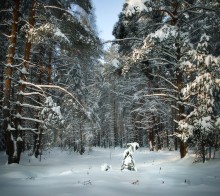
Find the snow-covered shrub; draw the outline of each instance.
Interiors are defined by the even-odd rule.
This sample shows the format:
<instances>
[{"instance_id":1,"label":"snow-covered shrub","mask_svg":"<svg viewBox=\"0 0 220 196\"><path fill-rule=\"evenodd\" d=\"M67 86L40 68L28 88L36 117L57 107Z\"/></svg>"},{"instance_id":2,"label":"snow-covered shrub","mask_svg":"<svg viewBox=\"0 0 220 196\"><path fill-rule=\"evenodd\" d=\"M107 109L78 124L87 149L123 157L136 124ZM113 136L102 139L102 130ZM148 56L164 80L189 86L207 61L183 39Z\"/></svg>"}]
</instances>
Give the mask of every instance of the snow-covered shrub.
<instances>
[{"instance_id":1,"label":"snow-covered shrub","mask_svg":"<svg viewBox=\"0 0 220 196\"><path fill-rule=\"evenodd\" d=\"M127 146L128 148L124 151L122 164L121 169L122 170L127 169L132 171L136 171L137 170L135 166L135 161L133 159L133 155L134 151L135 151L139 148L139 144L136 142L132 142L134 143L128 143Z\"/></svg>"}]
</instances>

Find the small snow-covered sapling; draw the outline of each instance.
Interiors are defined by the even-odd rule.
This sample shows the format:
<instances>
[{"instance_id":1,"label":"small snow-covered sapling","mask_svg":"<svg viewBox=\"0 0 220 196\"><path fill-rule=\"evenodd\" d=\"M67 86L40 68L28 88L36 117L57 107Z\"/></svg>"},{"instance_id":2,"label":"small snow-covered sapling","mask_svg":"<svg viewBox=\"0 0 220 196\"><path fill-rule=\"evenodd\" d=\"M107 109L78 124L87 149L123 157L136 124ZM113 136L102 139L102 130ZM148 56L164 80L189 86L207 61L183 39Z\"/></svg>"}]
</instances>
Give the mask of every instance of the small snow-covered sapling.
<instances>
[{"instance_id":1,"label":"small snow-covered sapling","mask_svg":"<svg viewBox=\"0 0 220 196\"><path fill-rule=\"evenodd\" d=\"M137 170L135 166L135 161L133 159L133 155L134 151L135 151L139 148L139 144L136 142L132 143L128 143L127 146L128 148L124 151L122 164L121 166L121 170L127 169L132 171L136 171Z\"/></svg>"}]
</instances>

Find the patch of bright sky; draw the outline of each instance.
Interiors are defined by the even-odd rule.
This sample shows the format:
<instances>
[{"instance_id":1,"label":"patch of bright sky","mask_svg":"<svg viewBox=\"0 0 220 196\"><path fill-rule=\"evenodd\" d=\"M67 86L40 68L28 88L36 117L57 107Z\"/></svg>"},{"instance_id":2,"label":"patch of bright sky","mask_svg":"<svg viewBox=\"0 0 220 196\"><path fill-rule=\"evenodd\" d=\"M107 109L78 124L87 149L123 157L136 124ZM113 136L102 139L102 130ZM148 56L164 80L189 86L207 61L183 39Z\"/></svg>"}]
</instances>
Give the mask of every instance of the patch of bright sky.
<instances>
[{"instance_id":1,"label":"patch of bright sky","mask_svg":"<svg viewBox=\"0 0 220 196\"><path fill-rule=\"evenodd\" d=\"M95 8L96 17L98 30L100 38L104 40L110 40L114 39L114 36L112 34L113 28L115 24L118 20L118 16L119 14L122 10L123 5L125 2L125 0L93 0L93 1Z\"/></svg>"}]
</instances>

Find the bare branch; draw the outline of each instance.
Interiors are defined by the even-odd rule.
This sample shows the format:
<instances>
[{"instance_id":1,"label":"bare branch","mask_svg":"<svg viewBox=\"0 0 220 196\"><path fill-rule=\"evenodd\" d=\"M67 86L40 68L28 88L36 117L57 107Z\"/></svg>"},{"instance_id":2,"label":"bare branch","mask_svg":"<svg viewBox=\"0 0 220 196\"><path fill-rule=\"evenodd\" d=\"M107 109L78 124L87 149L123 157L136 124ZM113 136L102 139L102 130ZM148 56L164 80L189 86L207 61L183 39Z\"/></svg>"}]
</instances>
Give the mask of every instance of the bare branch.
<instances>
[{"instance_id":1,"label":"bare branch","mask_svg":"<svg viewBox=\"0 0 220 196\"><path fill-rule=\"evenodd\" d=\"M196 108L198 107L194 105L189 103L178 101L177 104L185 105L188 106Z\"/></svg>"},{"instance_id":2,"label":"bare branch","mask_svg":"<svg viewBox=\"0 0 220 196\"><path fill-rule=\"evenodd\" d=\"M0 33L1 34L6 37L8 38L12 37L9 35L4 34L6 33L1 32Z\"/></svg>"},{"instance_id":3,"label":"bare branch","mask_svg":"<svg viewBox=\"0 0 220 196\"><path fill-rule=\"evenodd\" d=\"M179 108L174 105L171 105L171 107L178 111L179 111Z\"/></svg>"},{"instance_id":4,"label":"bare branch","mask_svg":"<svg viewBox=\"0 0 220 196\"><path fill-rule=\"evenodd\" d=\"M120 39L108 40L104 42L100 43L103 44L114 42L124 41L131 40L135 40L141 42L143 42L143 39L137 38L133 38L135 37L132 38L128 38Z\"/></svg>"},{"instance_id":5,"label":"bare branch","mask_svg":"<svg viewBox=\"0 0 220 196\"><path fill-rule=\"evenodd\" d=\"M172 86L177 90L178 90L178 87L175 85L170 81L162 76L153 74L149 74L155 77L157 77L161 78L171 85Z\"/></svg>"}]
</instances>

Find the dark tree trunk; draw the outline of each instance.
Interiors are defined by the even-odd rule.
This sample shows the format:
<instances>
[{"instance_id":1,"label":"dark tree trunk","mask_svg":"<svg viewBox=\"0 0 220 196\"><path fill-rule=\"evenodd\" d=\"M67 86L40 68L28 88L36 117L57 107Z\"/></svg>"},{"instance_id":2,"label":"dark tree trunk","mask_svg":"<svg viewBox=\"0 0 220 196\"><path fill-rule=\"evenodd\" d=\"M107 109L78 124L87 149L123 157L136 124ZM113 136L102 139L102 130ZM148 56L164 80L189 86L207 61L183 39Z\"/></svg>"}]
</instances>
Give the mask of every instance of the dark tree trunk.
<instances>
[{"instance_id":1,"label":"dark tree trunk","mask_svg":"<svg viewBox=\"0 0 220 196\"><path fill-rule=\"evenodd\" d=\"M201 143L202 141L202 147L201 145L202 149L202 159L204 164L205 160L205 153L206 155L205 148L205 144L204 137L203 134L201 139L202 139Z\"/></svg>"},{"instance_id":2,"label":"dark tree trunk","mask_svg":"<svg viewBox=\"0 0 220 196\"><path fill-rule=\"evenodd\" d=\"M179 28L178 19L178 10L180 6L180 3L178 2L173 2L172 7L173 8L172 15L172 19L170 23L171 25L176 26ZM178 92L179 100L181 97L181 91L183 87L183 76L181 71L180 71L178 67L176 70L176 75L177 83L176 83L178 88ZM187 143L184 141L180 141L180 157L183 158L187 153ZM176 50L176 60L178 64L181 58L181 47L177 40L176 44L175 44L177 49ZM184 106L182 104L178 104L177 106L179 110L179 119L177 120L181 120L185 117L183 117L184 111Z\"/></svg>"},{"instance_id":3,"label":"dark tree trunk","mask_svg":"<svg viewBox=\"0 0 220 196\"><path fill-rule=\"evenodd\" d=\"M47 76L47 83L48 85L52 83L52 78L51 80L52 76L52 47L49 51L48 56L48 60L49 58L48 63L48 64L46 68Z\"/></svg>"},{"instance_id":4,"label":"dark tree trunk","mask_svg":"<svg viewBox=\"0 0 220 196\"><path fill-rule=\"evenodd\" d=\"M149 131L148 132L148 142L150 147L150 151L154 151L155 144L154 139L154 135L153 124L156 123L152 120L155 119L153 117L152 114L150 114L152 117L151 116L152 125Z\"/></svg>"},{"instance_id":5,"label":"dark tree trunk","mask_svg":"<svg viewBox=\"0 0 220 196\"><path fill-rule=\"evenodd\" d=\"M11 33L9 41L9 47L7 56L6 60L5 75L4 87L3 108L3 127L2 125L5 134L6 148L6 152L8 156L8 164L15 163L19 163L19 158L15 152L16 148L15 147L16 143L15 136L15 131L11 129L10 128L10 109L11 89L11 80L13 76L13 66L15 51L16 40L17 32L17 26L19 18L19 10L20 0L15 0L13 1L14 3L12 25Z\"/></svg>"},{"instance_id":6,"label":"dark tree trunk","mask_svg":"<svg viewBox=\"0 0 220 196\"><path fill-rule=\"evenodd\" d=\"M33 151L36 158L38 158L39 155L41 155L42 141L43 131L39 122L37 122L36 126L37 132L38 133L34 135L34 147ZM42 48L40 48L39 63L37 73L37 79L36 83L39 84L43 83L42 82L43 66L42 60L44 55L43 56L44 52ZM39 103L41 102L41 98L38 94L37 98L37 102Z\"/></svg>"},{"instance_id":7,"label":"dark tree trunk","mask_svg":"<svg viewBox=\"0 0 220 196\"><path fill-rule=\"evenodd\" d=\"M180 143L180 157L183 158L186 156L187 152L187 146L186 142L185 142L181 140Z\"/></svg>"},{"instance_id":8,"label":"dark tree trunk","mask_svg":"<svg viewBox=\"0 0 220 196\"><path fill-rule=\"evenodd\" d=\"M81 156L85 151L83 139L83 116L81 116L80 121L80 147L79 152Z\"/></svg>"},{"instance_id":9,"label":"dark tree trunk","mask_svg":"<svg viewBox=\"0 0 220 196\"><path fill-rule=\"evenodd\" d=\"M182 140L180 142L180 157L183 158L185 157L188 151L187 150L188 146L186 142ZM179 72L181 71L177 71L177 81L178 91L181 92L181 90L183 87L182 77L182 73ZM179 120L181 120L185 117L183 115L184 113L184 106L180 104L178 105L179 113Z\"/></svg>"},{"instance_id":10,"label":"dark tree trunk","mask_svg":"<svg viewBox=\"0 0 220 196\"><path fill-rule=\"evenodd\" d=\"M162 147L161 142L160 133L162 130L160 119L160 117L157 117L156 120L157 125L156 129L157 135L157 150L161 150Z\"/></svg>"},{"instance_id":11,"label":"dark tree trunk","mask_svg":"<svg viewBox=\"0 0 220 196\"><path fill-rule=\"evenodd\" d=\"M15 119L16 138L20 138L17 143L17 156L18 162L20 161L20 157L23 147L23 131L21 130L22 124L22 119L18 117L23 113L22 109L22 105L24 101L24 97L22 93L23 92L25 91L26 85L21 83L19 83L19 88L18 86L19 92L17 95L16 110L16 114L20 114ZM29 69L30 52L32 43L31 45L30 39L29 41L27 37L27 39L25 45L25 50L23 66L22 70L20 73L20 81L27 81L27 76ZM34 26L34 22L35 22L34 18L35 14L35 1L33 0L30 7L29 16L29 24L31 28Z\"/></svg>"}]
</instances>

